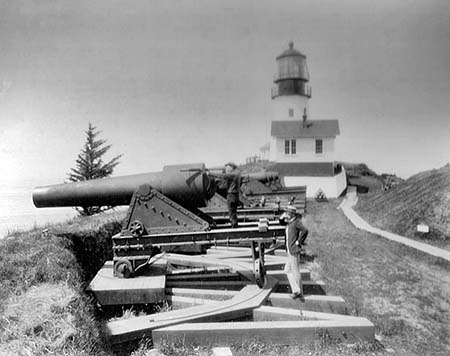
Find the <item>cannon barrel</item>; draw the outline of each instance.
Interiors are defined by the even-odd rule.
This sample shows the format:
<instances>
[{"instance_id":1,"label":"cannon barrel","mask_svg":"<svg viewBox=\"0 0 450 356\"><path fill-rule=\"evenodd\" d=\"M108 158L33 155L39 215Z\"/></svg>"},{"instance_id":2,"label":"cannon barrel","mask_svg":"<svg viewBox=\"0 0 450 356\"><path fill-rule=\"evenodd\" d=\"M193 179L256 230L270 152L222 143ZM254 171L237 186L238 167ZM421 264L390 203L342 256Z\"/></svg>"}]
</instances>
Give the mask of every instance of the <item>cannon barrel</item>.
<instances>
[{"instance_id":1,"label":"cannon barrel","mask_svg":"<svg viewBox=\"0 0 450 356\"><path fill-rule=\"evenodd\" d=\"M264 183L277 180L279 177L278 172L274 171L263 171L261 172L257 172L246 174L244 177L248 178L250 180L257 180L263 183Z\"/></svg>"},{"instance_id":2,"label":"cannon barrel","mask_svg":"<svg viewBox=\"0 0 450 356\"><path fill-rule=\"evenodd\" d=\"M33 201L36 207L95 206L107 206L128 205L136 189L143 184L148 184L153 188L184 207L204 207L215 192L215 182L205 172L205 164L198 164L190 164L165 166L162 171L149 173L91 180L48 186L36 187L33 192Z\"/></svg>"}]
</instances>

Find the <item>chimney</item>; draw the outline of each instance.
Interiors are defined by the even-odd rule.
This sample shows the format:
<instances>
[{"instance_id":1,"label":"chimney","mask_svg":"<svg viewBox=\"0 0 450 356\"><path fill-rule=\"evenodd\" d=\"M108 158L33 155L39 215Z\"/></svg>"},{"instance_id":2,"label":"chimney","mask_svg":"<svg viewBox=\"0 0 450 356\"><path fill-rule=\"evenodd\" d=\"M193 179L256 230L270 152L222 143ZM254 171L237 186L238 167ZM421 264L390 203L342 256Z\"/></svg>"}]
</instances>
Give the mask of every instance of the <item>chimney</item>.
<instances>
[{"instance_id":1,"label":"chimney","mask_svg":"<svg viewBox=\"0 0 450 356\"><path fill-rule=\"evenodd\" d=\"M307 127L307 117L306 108L304 108L303 121L303 126L304 128Z\"/></svg>"}]
</instances>

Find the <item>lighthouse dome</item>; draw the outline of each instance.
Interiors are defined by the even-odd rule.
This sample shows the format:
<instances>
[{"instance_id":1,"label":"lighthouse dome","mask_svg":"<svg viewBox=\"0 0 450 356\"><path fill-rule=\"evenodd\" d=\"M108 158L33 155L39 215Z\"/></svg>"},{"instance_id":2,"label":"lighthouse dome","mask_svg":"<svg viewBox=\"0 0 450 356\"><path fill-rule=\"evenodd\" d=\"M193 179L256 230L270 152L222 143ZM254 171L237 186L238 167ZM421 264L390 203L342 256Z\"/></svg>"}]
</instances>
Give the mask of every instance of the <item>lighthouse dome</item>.
<instances>
[{"instance_id":1,"label":"lighthouse dome","mask_svg":"<svg viewBox=\"0 0 450 356\"><path fill-rule=\"evenodd\" d=\"M307 66L306 61L306 56L294 48L294 43L291 41L289 44L289 48L284 51L276 58L278 66L278 72L275 77L275 82L286 79L295 79L307 82L309 81L309 75Z\"/></svg>"},{"instance_id":2,"label":"lighthouse dome","mask_svg":"<svg viewBox=\"0 0 450 356\"><path fill-rule=\"evenodd\" d=\"M291 41L289 44L289 48L284 51L277 57L276 58L277 60L284 57L294 56L300 56L306 58L306 56L294 48L294 43Z\"/></svg>"}]
</instances>

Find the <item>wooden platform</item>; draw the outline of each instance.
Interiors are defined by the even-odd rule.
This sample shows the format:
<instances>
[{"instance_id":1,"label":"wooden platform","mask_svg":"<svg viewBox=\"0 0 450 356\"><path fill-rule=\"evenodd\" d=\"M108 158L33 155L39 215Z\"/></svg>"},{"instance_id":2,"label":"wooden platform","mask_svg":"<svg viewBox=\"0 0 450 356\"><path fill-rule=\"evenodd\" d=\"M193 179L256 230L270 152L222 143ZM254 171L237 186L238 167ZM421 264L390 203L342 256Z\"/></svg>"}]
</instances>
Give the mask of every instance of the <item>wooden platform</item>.
<instances>
[{"instance_id":1,"label":"wooden platform","mask_svg":"<svg viewBox=\"0 0 450 356\"><path fill-rule=\"evenodd\" d=\"M179 338L185 343L194 342L201 345L214 346L227 346L253 338L259 339L263 342L286 345L297 345L313 340L322 335L330 335L346 342L352 342L364 340L371 341L374 337L374 325L366 319L346 315L345 302L340 296L327 296L324 282L312 280L310 271L306 268L301 268L302 282L305 296L303 300L289 298L290 286L282 269L287 259L282 253L266 256L266 262L278 267L267 271L266 285L262 290L253 283L253 264L249 256L249 249L240 247L217 247L206 255L195 256L167 253L158 260L167 266L164 276L121 279L112 277L112 263L107 263L91 283L90 288L104 305L119 304L137 304L165 300L172 310L165 312L113 321L106 324L106 332L112 345L147 337L151 337L156 346L169 338L172 342ZM308 263L300 265L307 268Z\"/></svg>"},{"instance_id":2,"label":"wooden platform","mask_svg":"<svg viewBox=\"0 0 450 356\"><path fill-rule=\"evenodd\" d=\"M144 337L150 337L152 330L182 323L187 323L215 320L213 321L219 321L230 320L251 314L251 310L261 306L263 302L267 299L278 281L270 278L265 287L262 289L255 285L250 285L245 287L231 299L218 303L196 306L188 308L121 320L113 321L106 324L106 331L110 341L114 344L132 340Z\"/></svg>"},{"instance_id":3,"label":"wooden platform","mask_svg":"<svg viewBox=\"0 0 450 356\"><path fill-rule=\"evenodd\" d=\"M93 293L97 300L102 305L116 305L139 304L155 303L165 300L165 291L166 277L163 273L155 276L141 276L130 279L122 279L113 276L113 261L107 261L87 287L87 291Z\"/></svg>"}]
</instances>

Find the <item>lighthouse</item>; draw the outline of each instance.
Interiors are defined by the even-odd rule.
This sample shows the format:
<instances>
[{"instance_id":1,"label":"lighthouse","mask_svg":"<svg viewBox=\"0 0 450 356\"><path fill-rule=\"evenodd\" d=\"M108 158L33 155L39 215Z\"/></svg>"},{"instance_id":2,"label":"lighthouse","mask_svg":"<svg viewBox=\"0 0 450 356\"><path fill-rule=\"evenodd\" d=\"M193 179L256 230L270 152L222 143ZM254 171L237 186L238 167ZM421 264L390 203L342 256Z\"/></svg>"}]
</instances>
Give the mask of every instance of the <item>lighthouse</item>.
<instances>
[{"instance_id":1,"label":"lighthouse","mask_svg":"<svg viewBox=\"0 0 450 356\"><path fill-rule=\"evenodd\" d=\"M276 57L277 71L273 79L274 85L271 92L273 107L273 116L271 124L271 135L269 147L269 159L274 163L273 170L278 171L286 187L303 185L307 186L307 197L313 197L320 191L330 198L334 198L340 195L346 186L346 175L341 166L335 163L334 153L336 136L340 135L339 123L337 119L327 120L311 120L308 103L311 97L310 78L307 65L306 56L294 48L294 43L290 42L287 49Z\"/></svg>"},{"instance_id":2,"label":"lighthouse","mask_svg":"<svg viewBox=\"0 0 450 356\"><path fill-rule=\"evenodd\" d=\"M272 89L272 98L274 106L274 120L278 121L287 120L298 120L302 119L309 114L308 101L311 96L311 88L309 84L309 75L306 60L306 56L294 48L294 42L289 42L289 48L276 57L277 65L277 72L274 76L274 86Z\"/></svg>"}]
</instances>

